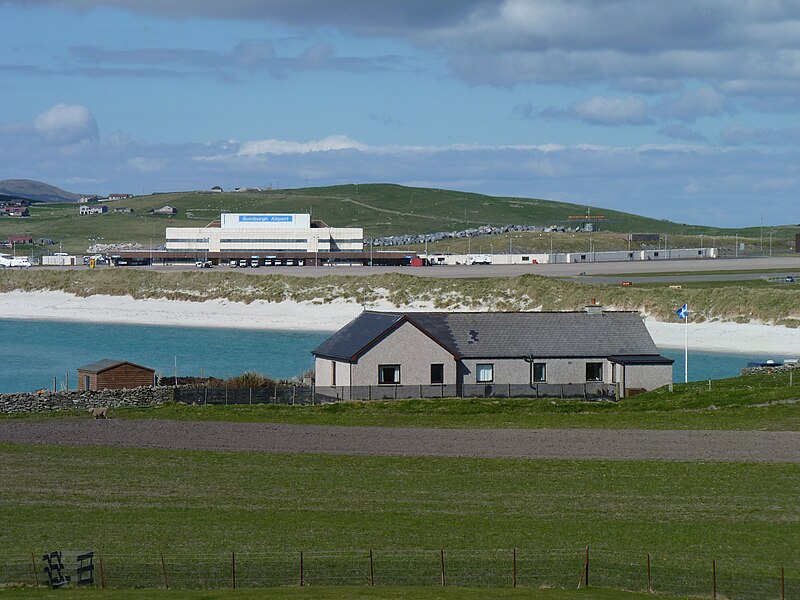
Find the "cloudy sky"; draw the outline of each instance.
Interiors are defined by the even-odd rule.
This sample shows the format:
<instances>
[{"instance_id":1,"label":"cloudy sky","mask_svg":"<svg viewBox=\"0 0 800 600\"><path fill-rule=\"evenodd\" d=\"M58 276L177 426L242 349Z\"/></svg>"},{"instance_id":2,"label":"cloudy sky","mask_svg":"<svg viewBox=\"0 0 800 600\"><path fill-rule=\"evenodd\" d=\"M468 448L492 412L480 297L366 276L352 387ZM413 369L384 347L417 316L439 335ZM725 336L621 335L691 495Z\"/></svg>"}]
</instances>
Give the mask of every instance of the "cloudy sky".
<instances>
[{"instance_id":1,"label":"cloudy sky","mask_svg":"<svg viewBox=\"0 0 800 600\"><path fill-rule=\"evenodd\" d=\"M0 178L33 178L79 192L148 192L242 186L294 187L356 182L387 182L572 201L684 222L733 226L800 223L800 2L796 0L709 0L696 2L645 0L0 0Z\"/></svg>"}]
</instances>

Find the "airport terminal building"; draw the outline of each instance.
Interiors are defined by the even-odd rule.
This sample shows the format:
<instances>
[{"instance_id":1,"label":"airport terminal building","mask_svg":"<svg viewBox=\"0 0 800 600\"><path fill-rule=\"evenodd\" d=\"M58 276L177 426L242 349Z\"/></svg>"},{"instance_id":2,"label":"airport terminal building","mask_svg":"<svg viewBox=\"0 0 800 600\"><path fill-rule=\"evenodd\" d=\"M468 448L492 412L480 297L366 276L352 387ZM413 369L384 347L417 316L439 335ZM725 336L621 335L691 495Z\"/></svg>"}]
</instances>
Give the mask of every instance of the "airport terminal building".
<instances>
[{"instance_id":1,"label":"airport terminal building","mask_svg":"<svg viewBox=\"0 0 800 600\"><path fill-rule=\"evenodd\" d=\"M363 228L333 228L321 221L312 221L310 214L254 214L226 213L204 228L171 227L166 229L166 251L244 254L251 253L308 253L363 252Z\"/></svg>"}]
</instances>

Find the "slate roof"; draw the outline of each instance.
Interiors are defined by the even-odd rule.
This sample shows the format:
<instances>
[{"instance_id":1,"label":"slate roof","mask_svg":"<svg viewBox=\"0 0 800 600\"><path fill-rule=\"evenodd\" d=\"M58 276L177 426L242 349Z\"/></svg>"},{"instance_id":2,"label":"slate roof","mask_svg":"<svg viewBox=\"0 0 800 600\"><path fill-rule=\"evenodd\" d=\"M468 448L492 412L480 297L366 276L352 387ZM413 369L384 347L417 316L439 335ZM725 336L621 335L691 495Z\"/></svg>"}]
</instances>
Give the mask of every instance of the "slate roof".
<instances>
[{"instance_id":1,"label":"slate roof","mask_svg":"<svg viewBox=\"0 0 800 600\"><path fill-rule=\"evenodd\" d=\"M133 366L153 372L155 370L127 361L122 361L110 359L103 359L101 360L78 368L77 371L92 373L99 373L121 365L129 364Z\"/></svg>"},{"instance_id":2,"label":"slate roof","mask_svg":"<svg viewBox=\"0 0 800 600\"><path fill-rule=\"evenodd\" d=\"M605 312L593 315L585 312L563 312L383 313L366 311L314 350L314 355L345 360L354 360L392 330L407 321L415 325L459 358L476 358L563 357L658 356L659 352L637 312Z\"/></svg>"},{"instance_id":3,"label":"slate roof","mask_svg":"<svg viewBox=\"0 0 800 600\"><path fill-rule=\"evenodd\" d=\"M657 364L672 365L675 360L659 355L632 355L620 356L614 355L607 358L612 362L624 365L653 365Z\"/></svg>"}]
</instances>

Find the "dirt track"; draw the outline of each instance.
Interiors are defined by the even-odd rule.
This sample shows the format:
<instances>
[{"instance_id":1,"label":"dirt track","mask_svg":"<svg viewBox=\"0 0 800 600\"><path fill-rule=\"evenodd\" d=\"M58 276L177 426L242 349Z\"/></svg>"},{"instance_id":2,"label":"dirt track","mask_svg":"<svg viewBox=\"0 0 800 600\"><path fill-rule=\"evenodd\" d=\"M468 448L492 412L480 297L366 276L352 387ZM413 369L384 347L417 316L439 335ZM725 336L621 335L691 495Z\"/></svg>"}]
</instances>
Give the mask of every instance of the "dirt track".
<instances>
[{"instance_id":1,"label":"dirt track","mask_svg":"<svg viewBox=\"0 0 800 600\"><path fill-rule=\"evenodd\" d=\"M134 420L49 419L39 422L10 420L0 421L0 442L78 446L178 449L389 456L421 456L596 460L730 461L800 463L800 432L720 431L676 431L573 429L532 430L516 429L435 429L288 425L284 424Z\"/></svg>"}]
</instances>

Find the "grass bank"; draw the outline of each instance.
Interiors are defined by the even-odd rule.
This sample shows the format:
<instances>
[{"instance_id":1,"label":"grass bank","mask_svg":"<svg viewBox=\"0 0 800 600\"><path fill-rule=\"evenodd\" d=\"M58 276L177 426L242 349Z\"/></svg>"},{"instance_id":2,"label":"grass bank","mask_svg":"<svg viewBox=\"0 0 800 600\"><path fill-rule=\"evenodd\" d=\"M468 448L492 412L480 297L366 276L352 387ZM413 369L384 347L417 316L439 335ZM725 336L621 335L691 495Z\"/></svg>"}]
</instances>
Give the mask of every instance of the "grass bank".
<instances>
[{"instance_id":1,"label":"grass bank","mask_svg":"<svg viewBox=\"0 0 800 600\"><path fill-rule=\"evenodd\" d=\"M342 402L333 404L284 406L278 405L194 405L172 404L143 408L115 409L115 418L144 418L360 426L457 428L577 428L752 430L800 430L800 370L794 374L793 386L789 386L789 373L743 377L713 381L709 390L707 382L676 384L672 393L665 388L618 402L589 402L571 399L426 399L360 402Z\"/></svg>"},{"instance_id":2,"label":"grass bank","mask_svg":"<svg viewBox=\"0 0 800 600\"><path fill-rule=\"evenodd\" d=\"M660 319L673 319L675 307L687 302L693 307L695 322L713 319L747 322L755 320L794 327L800 326L800 286L757 288L734 285L679 290L667 288L624 288L615 285L601 286L578 283L533 275L505 278L445 279L422 278L403 274L387 274L367 276L331 276L308 278L273 275L265 276L223 271L164 273L143 270L106 268L101 270L70 271L32 270L0 273L0 292L58 290L82 296L98 295L129 295L137 299L158 298L189 301L224 299L248 303L255 301L279 302L284 300L323 303L350 301L368 306L380 301L386 301L398 307L425 302L438 309L485 310L580 310L592 298L613 310L637 310Z\"/></svg>"}]
</instances>

